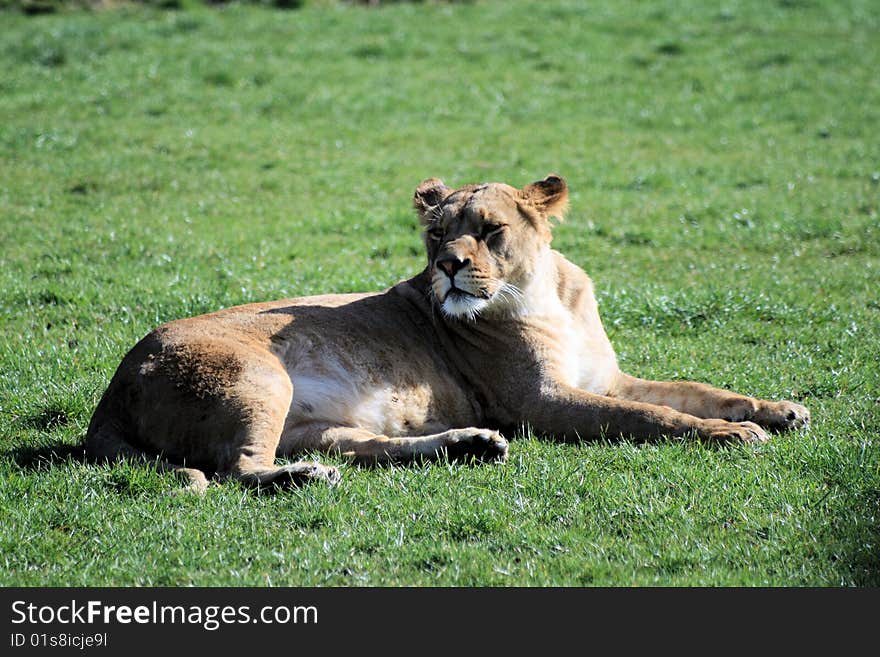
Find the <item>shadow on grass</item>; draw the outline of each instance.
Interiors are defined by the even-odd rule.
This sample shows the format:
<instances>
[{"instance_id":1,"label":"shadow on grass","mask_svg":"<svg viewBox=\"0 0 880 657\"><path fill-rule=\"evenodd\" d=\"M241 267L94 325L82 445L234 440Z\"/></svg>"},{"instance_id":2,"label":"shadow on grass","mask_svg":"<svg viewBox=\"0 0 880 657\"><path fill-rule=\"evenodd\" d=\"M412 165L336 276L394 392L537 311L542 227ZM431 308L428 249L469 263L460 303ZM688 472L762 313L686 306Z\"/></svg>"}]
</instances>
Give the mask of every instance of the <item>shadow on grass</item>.
<instances>
[{"instance_id":1,"label":"shadow on grass","mask_svg":"<svg viewBox=\"0 0 880 657\"><path fill-rule=\"evenodd\" d=\"M38 470L50 467L58 462L86 462L83 438L75 445L60 440L52 435L54 431L70 424L72 420L71 413L60 404L51 404L38 412L17 418L14 423L22 429L36 432L35 440L30 444L21 445L9 448L3 452L3 457L11 459L21 468L27 470Z\"/></svg>"},{"instance_id":2,"label":"shadow on grass","mask_svg":"<svg viewBox=\"0 0 880 657\"><path fill-rule=\"evenodd\" d=\"M21 469L29 471L37 471L49 468L61 463L86 463L85 449L82 443L74 445L67 443L57 442L38 446L29 445L16 447L7 450L2 454L6 458L11 458Z\"/></svg>"}]
</instances>

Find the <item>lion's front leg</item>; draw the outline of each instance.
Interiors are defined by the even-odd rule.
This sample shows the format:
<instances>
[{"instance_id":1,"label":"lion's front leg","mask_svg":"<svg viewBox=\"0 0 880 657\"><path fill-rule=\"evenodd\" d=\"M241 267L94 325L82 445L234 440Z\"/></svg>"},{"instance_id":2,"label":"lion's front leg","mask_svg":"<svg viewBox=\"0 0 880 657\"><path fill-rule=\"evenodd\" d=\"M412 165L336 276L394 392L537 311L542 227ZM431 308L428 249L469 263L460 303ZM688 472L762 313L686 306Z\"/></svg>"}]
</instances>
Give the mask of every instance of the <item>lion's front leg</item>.
<instances>
[{"instance_id":1,"label":"lion's front leg","mask_svg":"<svg viewBox=\"0 0 880 657\"><path fill-rule=\"evenodd\" d=\"M475 428L452 429L432 435L392 437L375 434L365 429L316 423L294 428L282 438L280 453L286 455L313 449L339 454L363 464L405 463L421 460L435 460L447 458L453 461L503 461L507 459L508 443L497 431Z\"/></svg>"},{"instance_id":2,"label":"lion's front leg","mask_svg":"<svg viewBox=\"0 0 880 657\"><path fill-rule=\"evenodd\" d=\"M735 422L752 421L770 430L779 431L791 430L808 425L810 418L809 411L804 406L788 401L770 401L753 398L697 382L669 382L644 380L621 373L609 394L616 398L667 406L682 412L702 418L717 418Z\"/></svg>"},{"instance_id":3,"label":"lion's front leg","mask_svg":"<svg viewBox=\"0 0 880 657\"><path fill-rule=\"evenodd\" d=\"M665 437L682 437L690 435L712 442L764 442L768 437L761 427L750 421L733 422L721 419L707 419L678 411L668 406L615 398L596 394L568 386L546 386L529 403L522 405L525 409L522 419L538 431L550 434L564 440L577 440L618 437L651 440Z\"/></svg>"}]
</instances>

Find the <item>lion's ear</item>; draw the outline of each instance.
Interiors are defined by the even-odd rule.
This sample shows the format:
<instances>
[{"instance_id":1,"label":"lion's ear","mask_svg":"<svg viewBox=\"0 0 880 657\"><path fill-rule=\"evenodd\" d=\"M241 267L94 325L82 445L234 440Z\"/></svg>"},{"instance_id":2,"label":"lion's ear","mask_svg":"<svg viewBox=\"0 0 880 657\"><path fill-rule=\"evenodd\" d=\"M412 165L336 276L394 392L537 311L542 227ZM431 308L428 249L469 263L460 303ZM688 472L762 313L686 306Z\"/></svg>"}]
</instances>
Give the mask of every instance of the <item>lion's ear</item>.
<instances>
[{"instance_id":1,"label":"lion's ear","mask_svg":"<svg viewBox=\"0 0 880 657\"><path fill-rule=\"evenodd\" d=\"M533 183L525 187L521 192L524 199L537 209L545 217L556 217L561 219L568 206L568 188L564 179L556 175L550 174L545 179Z\"/></svg>"},{"instance_id":2,"label":"lion's ear","mask_svg":"<svg viewBox=\"0 0 880 657\"><path fill-rule=\"evenodd\" d=\"M437 207L453 190L449 188L438 178L430 178L425 180L416 188L413 199L413 204L418 213L421 223L425 224L429 224L437 218Z\"/></svg>"}]
</instances>

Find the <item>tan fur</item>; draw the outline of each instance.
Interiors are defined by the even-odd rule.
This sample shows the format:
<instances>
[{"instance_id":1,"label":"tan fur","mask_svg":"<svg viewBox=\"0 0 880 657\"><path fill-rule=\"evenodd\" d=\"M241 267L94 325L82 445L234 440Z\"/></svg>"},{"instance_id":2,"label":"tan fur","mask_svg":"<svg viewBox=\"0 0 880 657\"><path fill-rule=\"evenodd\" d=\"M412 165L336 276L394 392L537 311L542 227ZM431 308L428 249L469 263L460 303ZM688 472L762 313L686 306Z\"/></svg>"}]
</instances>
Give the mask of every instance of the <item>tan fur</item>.
<instances>
[{"instance_id":1,"label":"tan fur","mask_svg":"<svg viewBox=\"0 0 880 657\"><path fill-rule=\"evenodd\" d=\"M190 490L204 491L208 476L231 477L253 486L296 484L316 479L334 483L340 477L336 469L307 461L279 467L274 459L314 450L342 454L364 464L439 458L505 460L509 446L498 431L524 426L564 441L622 436L645 440L665 436L691 436L709 440L766 441L765 429L784 430L806 425L809 411L795 403L763 401L693 382L650 382L621 373L602 325L589 276L550 247L552 217L561 217L569 198L564 180L553 175L520 189L497 183L449 189L438 179L427 179L417 189L413 201L425 230L428 265L420 274L381 293L309 297L241 306L166 324L149 333L124 358L94 414L85 441L94 458L136 457L154 459L160 467L177 469L190 480Z\"/></svg>"}]
</instances>

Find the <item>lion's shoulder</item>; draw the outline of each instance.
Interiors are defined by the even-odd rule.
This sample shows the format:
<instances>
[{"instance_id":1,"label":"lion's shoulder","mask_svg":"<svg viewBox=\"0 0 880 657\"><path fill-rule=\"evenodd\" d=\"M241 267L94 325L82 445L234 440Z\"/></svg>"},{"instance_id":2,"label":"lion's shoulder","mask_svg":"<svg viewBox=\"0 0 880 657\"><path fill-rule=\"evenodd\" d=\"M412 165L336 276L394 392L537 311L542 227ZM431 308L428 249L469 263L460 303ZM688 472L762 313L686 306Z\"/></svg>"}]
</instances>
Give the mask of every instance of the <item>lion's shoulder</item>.
<instances>
[{"instance_id":1,"label":"lion's shoulder","mask_svg":"<svg viewBox=\"0 0 880 657\"><path fill-rule=\"evenodd\" d=\"M563 306L570 312L576 313L581 310L595 305L593 282L583 269L570 261L555 249L553 253L557 275L557 294Z\"/></svg>"}]
</instances>

